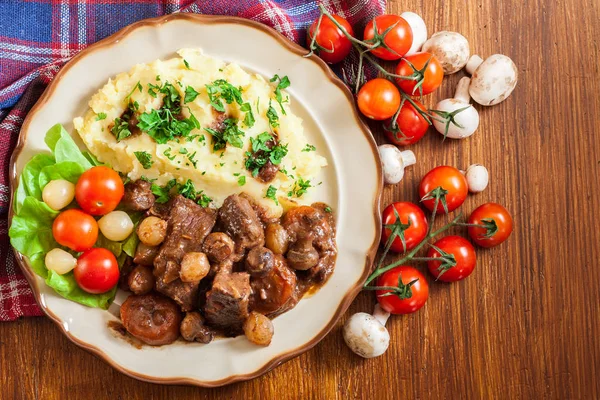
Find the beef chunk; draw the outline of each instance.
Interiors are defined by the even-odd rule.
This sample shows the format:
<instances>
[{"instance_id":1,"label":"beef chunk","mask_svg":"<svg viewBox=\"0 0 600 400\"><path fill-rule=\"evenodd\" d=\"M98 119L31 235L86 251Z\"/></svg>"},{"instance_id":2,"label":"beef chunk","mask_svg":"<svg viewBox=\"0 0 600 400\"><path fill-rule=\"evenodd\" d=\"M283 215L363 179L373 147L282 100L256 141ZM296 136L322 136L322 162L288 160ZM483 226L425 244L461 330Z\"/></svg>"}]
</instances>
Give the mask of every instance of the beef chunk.
<instances>
[{"instance_id":1,"label":"beef chunk","mask_svg":"<svg viewBox=\"0 0 600 400\"><path fill-rule=\"evenodd\" d=\"M235 335L241 332L243 324L249 313L248 307L251 290L249 276L247 273L229 273L223 272L217 274L213 282L212 289L206 295L205 317L208 323L213 326L225 330L227 334Z\"/></svg>"},{"instance_id":2,"label":"beef chunk","mask_svg":"<svg viewBox=\"0 0 600 400\"><path fill-rule=\"evenodd\" d=\"M135 264L147 266L154 266L154 261L160 249L158 246L149 246L144 244L140 242L137 247L135 255L133 261Z\"/></svg>"},{"instance_id":3,"label":"beef chunk","mask_svg":"<svg viewBox=\"0 0 600 400\"><path fill-rule=\"evenodd\" d=\"M260 168L259 172L256 178L260 181L264 183L268 183L272 181L275 177L277 173L279 170L279 166L275 165L269 160L264 166Z\"/></svg>"},{"instance_id":4,"label":"beef chunk","mask_svg":"<svg viewBox=\"0 0 600 400\"><path fill-rule=\"evenodd\" d=\"M255 210L250 203L245 197L238 195L232 195L227 197L219 211L219 219L221 228L236 242L236 253L243 254L245 250L256 246L260 246L264 245L264 230L257 214Z\"/></svg>"},{"instance_id":5,"label":"beef chunk","mask_svg":"<svg viewBox=\"0 0 600 400\"><path fill-rule=\"evenodd\" d=\"M187 199L180 195L174 198L170 204L171 208L168 218L167 236L160 249L154 264L154 274L156 278L156 289L177 302L181 307L183 311L189 311L197 307L198 283L185 283L179 278L180 264L185 254L189 252L201 251L203 242L214 226L216 219L215 211L200 206L191 200Z\"/></svg>"},{"instance_id":6,"label":"beef chunk","mask_svg":"<svg viewBox=\"0 0 600 400\"><path fill-rule=\"evenodd\" d=\"M151 190L151 183L143 180L138 180L134 182L130 182L125 185L125 190L124 195L121 201L121 205L126 209L132 211L145 211L151 208L154 204L155 198Z\"/></svg>"}]
</instances>

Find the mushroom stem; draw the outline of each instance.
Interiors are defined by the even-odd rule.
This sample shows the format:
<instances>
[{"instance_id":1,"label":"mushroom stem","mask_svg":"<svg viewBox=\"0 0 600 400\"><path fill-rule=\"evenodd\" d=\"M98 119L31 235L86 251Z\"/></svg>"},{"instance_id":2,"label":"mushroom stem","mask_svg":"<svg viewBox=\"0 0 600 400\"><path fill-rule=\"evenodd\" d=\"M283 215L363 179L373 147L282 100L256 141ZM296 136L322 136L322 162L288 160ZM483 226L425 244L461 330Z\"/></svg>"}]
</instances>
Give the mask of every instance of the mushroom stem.
<instances>
[{"instance_id":1,"label":"mushroom stem","mask_svg":"<svg viewBox=\"0 0 600 400\"><path fill-rule=\"evenodd\" d=\"M470 86L471 79L467 77L463 77L459 82L456 88L454 99L455 99L462 102L462 103L469 104L470 102L469 86Z\"/></svg>"},{"instance_id":2,"label":"mushroom stem","mask_svg":"<svg viewBox=\"0 0 600 400\"><path fill-rule=\"evenodd\" d=\"M390 316L390 313L382 309L379 304L376 304L373 313L373 317L378 320L381 323L384 327L387 321Z\"/></svg>"},{"instance_id":3,"label":"mushroom stem","mask_svg":"<svg viewBox=\"0 0 600 400\"><path fill-rule=\"evenodd\" d=\"M414 165L416 162L416 157L414 153L410 150L403 150L405 151L401 151L400 155L403 161L405 169L408 166Z\"/></svg>"},{"instance_id":4,"label":"mushroom stem","mask_svg":"<svg viewBox=\"0 0 600 400\"><path fill-rule=\"evenodd\" d=\"M473 74L478 67L482 64L484 60L479 56L477 55L472 55L467 63L465 68L468 74L473 75Z\"/></svg>"}]
</instances>

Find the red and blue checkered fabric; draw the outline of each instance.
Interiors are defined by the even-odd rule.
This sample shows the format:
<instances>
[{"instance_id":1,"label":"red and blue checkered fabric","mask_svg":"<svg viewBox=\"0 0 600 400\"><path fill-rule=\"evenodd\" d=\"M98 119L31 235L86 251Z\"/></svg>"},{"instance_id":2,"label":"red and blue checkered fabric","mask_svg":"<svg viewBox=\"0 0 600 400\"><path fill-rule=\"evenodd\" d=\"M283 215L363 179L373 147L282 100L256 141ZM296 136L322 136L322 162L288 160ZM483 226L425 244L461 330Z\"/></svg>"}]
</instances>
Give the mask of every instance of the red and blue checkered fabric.
<instances>
[{"instance_id":1,"label":"red and blue checkered fabric","mask_svg":"<svg viewBox=\"0 0 600 400\"><path fill-rule=\"evenodd\" d=\"M0 321L13 320L21 316L34 316L42 314L33 297L27 282L16 264L7 236L8 224L6 218L9 201L8 164L25 116L48 84L67 61L88 45L104 38L135 21L176 12L187 12L211 15L233 15L261 22L274 28L291 40L304 44L306 40L306 27L319 16L318 4L323 4L330 12L344 16L359 33L369 20L385 11L385 0L335 0L313 1L291 0L200 0L196 1L184 0L149 1L139 0L93 0L89 1L65 0L2 0L0 4L0 163L2 170L0 177ZM351 59L336 72L350 71L353 63Z\"/></svg>"}]
</instances>

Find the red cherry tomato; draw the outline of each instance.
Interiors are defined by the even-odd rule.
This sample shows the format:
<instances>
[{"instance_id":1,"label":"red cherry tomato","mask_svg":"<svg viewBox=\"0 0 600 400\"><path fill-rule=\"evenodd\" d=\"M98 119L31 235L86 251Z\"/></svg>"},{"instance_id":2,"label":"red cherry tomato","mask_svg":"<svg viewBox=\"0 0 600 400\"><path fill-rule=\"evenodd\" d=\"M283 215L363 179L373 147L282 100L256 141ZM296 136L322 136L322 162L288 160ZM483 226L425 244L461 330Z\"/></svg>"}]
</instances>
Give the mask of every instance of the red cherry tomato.
<instances>
[{"instance_id":1,"label":"red cherry tomato","mask_svg":"<svg viewBox=\"0 0 600 400\"><path fill-rule=\"evenodd\" d=\"M343 60L350 52L352 45L350 41L342 32L327 16L323 16L316 37L316 44L318 48L314 51L325 61L331 64L337 63ZM351 36L354 36L353 29L346 19L334 14L333 17ZM310 48L318 23L318 19L313 22L308 31L307 40L307 46Z\"/></svg>"},{"instance_id":2,"label":"red cherry tomato","mask_svg":"<svg viewBox=\"0 0 600 400\"><path fill-rule=\"evenodd\" d=\"M389 141L396 145L400 145L400 146L413 144L419 141L426 133L430 125L425 119L410 102L405 101L396 120L396 129L400 131L395 132L389 128L391 127L391 121L384 125L385 134ZM422 111L426 112L425 106L416 100L413 100Z\"/></svg>"},{"instance_id":3,"label":"red cherry tomato","mask_svg":"<svg viewBox=\"0 0 600 400\"><path fill-rule=\"evenodd\" d=\"M395 287L399 286L399 280L401 276L402 285L401 294L383 295L392 291L390 290L377 290L376 293L378 302L382 309L392 314L407 314L415 312L423 307L428 298L429 290L428 284L423 274L416 269L410 266L400 266L386 272L377 279L377 286ZM408 284L411 288L407 288Z\"/></svg>"},{"instance_id":4,"label":"red cherry tomato","mask_svg":"<svg viewBox=\"0 0 600 400\"><path fill-rule=\"evenodd\" d=\"M415 70L409 65L412 64L416 70L422 70L429 61L422 77L423 82L421 86L422 95L426 95L436 90L440 85L443 79L444 74L442 66L438 60L430 53L422 52L407 56L400 61L396 68L395 75L408 76L414 75ZM416 86L419 80L409 80L396 78L396 81L401 90L410 95L419 96L421 92Z\"/></svg>"},{"instance_id":5,"label":"red cherry tomato","mask_svg":"<svg viewBox=\"0 0 600 400\"><path fill-rule=\"evenodd\" d=\"M468 187L466 179L457 168L446 166L440 166L433 169L426 174L421 181L419 187L419 194L422 199L436 188L440 187L447 193L444 195L448 212L453 211L462 205L466 198L468 193ZM428 210L433 211L435 200L432 198L421 201ZM442 200L438 201L437 213L445 213Z\"/></svg>"},{"instance_id":6,"label":"red cherry tomato","mask_svg":"<svg viewBox=\"0 0 600 400\"><path fill-rule=\"evenodd\" d=\"M400 237L396 237L392 243L390 250L400 253L411 250L419 244L424 239L427 234L428 225L426 217L422 210L416 204L409 202L396 202L389 205L384 209L382 219L384 227L381 240L383 245L386 246L388 240L392 233L392 229L398 229L403 231L404 238L406 246L406 251L404 248ZM405 228L399 227L390 229L385 227L387 225L393 225L397 223L398 219L396 213L398 214L401 225L410 224Z\"/></svg>"},{"instance_id":7,"label":"red cherry tomato","mask_svg":"<svg viewBox=\"0 0 600 400\"><path fill-rule=\"evenodd\" d=\"M119 279L119 269L117 261L113 253L106 249L102 248L93 248L85 252L78 258L76 267L73 269L75 279L80 288L89 293L96 294L105 293L114 287L117 283Z\"/></svg>"},{"instance_id":8,"label":"red cherry tomato","mask_svg":"<svg viewBox=\"0 0 600 400\"><path fill-rule=\"evenodd\" d=\"M445 282L453 282L461 280L470 275L474 269L476 264L476 255L475 250L471 243L462 237L458 236L446 236L437 241L434 246L446 253L453 255L455 259L455 265L449 265L441 261L432 260L428 261L428 268L432 275L438 280ZM436 258L443 257L441 253L432 246L428 252L427 257L432 258Z\"/></svg>"},{"instance_id":9,"label":"red cherry tomato","mask_svg":"<svg viewBox=\"0 0 600 400\"><path fill-rule=\"evenodd\" d=\"M397 60L404 56L409 51L413 41L413 35L412 30L408 22L401 17L396 15L381 15L373 19L366 25L363 38L367 41L372 41L375 37L375 32L374 25L376 25L378 37L381 37L388 28L389 30L382 39L386 47L378 47L369 52L378 57L385 60Z\"/></svg>"},{"instance_id":10,"label":"red cherry tomato","mask_svg":"<svg viewBox=\"0 0 600 400\"><path fill-rule=\"evenodd\" d=\"M369 81L361 87L357 97L358 106L361 112L367 117L376 120L384 120L392 117L396 112L400 105L400 93L393 83L386 79L381 78L377 78Z\"/></svg>"},{"instance_id":11,"label":"red cherry tomato","mask_svg":"<svg viewBox=\"0 0 600 400\"><path fill-rule=\"evenodd\" d=\"M502 206L496 203L486 203L474 210L471 214L467 222L469 224L477 224L484 225L488 227L468 227L468 233L472 240L479 246L487 248L496 246L503 242L509 237L513 230L513 221L509 212Z\"/></svg>"},{"instance_id":12,"label":"red cherry tomato","mask_svg":"<svg viewBox=\"0 0 600 400\"><path fill-rule=\"evenodd\" d=\"M116 208L124 194L124 185L118 173L110 168L103 166L96 166L84 172L79 179L76 185L75 191L75 195L77 202L83 210L92 215L104 215L112 211Z\"/></svg>"},{"instance_id":13,"label":"red cherry tomato","mask_svg":"<svg viewBox=\"0 0 600 400\"><path fill-rule=\"evenodd\" d=\"M97 240L98 234L98 225L93 217L77 209L70 209L60 213L53 223L52 230L54 238L58 243L75 251L80 252L92 248Z\"/></svg>"}]
</instances>

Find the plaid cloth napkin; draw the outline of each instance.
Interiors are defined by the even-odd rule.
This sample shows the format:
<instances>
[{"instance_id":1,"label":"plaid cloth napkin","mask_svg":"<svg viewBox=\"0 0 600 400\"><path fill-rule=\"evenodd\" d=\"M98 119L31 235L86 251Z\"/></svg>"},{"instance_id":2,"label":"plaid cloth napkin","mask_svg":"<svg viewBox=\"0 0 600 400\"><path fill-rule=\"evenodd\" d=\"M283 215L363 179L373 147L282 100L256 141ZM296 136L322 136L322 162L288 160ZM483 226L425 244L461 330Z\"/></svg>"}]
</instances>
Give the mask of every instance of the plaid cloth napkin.
<instances>
[{"instance_id":1,"label":"plaid cloth napkin","mask_svg":"<svg viewBox=\"0 0 600 400\"><path fill-rule=\"evenodd\" d=\"M385 12L385 0L329 0L319 1L285 0L229 0L195 1L185 0L149 1L136 0L119 2L109 0L69 1L50 0L0 2L0 163L3 172L0 176L0 321L10 321L22 316L38 316L43 314L34 299L31 289L16 263L9 243L7 215L9 199L8 163L17 140L20 128L27 113L64 63L88 45L97 41L138 20L176 12L187 12L217 15L232 15L259 21L274 28L290 39L304 45L306 41L306 27L319 16L318 4L322 2L330 12L346 17L358 33L371 18ZM352 58L336 72L349 72L352 65Z\"/></svg>"}]
</instances>

